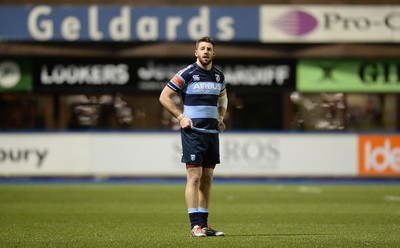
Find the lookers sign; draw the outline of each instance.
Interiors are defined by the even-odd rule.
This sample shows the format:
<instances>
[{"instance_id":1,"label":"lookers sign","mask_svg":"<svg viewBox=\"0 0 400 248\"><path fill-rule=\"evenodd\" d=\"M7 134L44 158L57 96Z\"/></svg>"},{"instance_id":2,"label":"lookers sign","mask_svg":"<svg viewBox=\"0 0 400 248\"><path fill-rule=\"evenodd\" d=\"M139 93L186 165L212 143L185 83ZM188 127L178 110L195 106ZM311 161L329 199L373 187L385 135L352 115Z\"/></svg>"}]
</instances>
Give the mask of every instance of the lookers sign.
<instances>
[{"instance_id":1,"label":"lookers sign","mask_svg":"<svg viewBox=\"0 0 400 248\"><path fill-rule=\"evenodd\" d=\"M74 92L99 91L116 92L120 91L129 92L136 91L159 92L175 74L181 69L194 62L194 59L159 59L142 58L119 60L112 60L105 58L87 59L73 58L37 58L33 60L34 88L36 92L66 92L70 93ZM244 60L236 61L219 59L215 62L217 67L221 69L225 75L225 80L228 84L230 88L235 88L240 91L251 90L249 91L292 90L295 88L295 60Z\"/></svg>"},{"instance_id":2,"label":"lookers sign","mask_svg":"<svg viewBox=\"0 0 400 248\"><path fill-rule=\"evenodd\" d=\"M37 58L33 60L33 73L34 91L39 92L61 92L68 93L93 91L97 92L112 91L132 91L136 89L135 83L130 71L129 64L123 61L106 59L90 59L46 58Z\"/></svg>"},{"instance_id":3,"label":"lookers sign","mask_svg":"<svg viewBox=\"0 0 400 248\"><path fill-rule=\"evenodd\" d=\"M95 5L83 6L40 5L34 6L0 6L0 40L44 41L91 42L124 42L129 41L138 42L161 41L193 41L205 35L212 36L215 40L224 42L235 41L245 41L266 43L277 42L289 42L293 43L314 42L400 42L400 7L387 5L358 5L354 6L342 5L279 5L239 6L183 6L179 7L163 6L99 6Z\"/></svg>"}]
</instances>

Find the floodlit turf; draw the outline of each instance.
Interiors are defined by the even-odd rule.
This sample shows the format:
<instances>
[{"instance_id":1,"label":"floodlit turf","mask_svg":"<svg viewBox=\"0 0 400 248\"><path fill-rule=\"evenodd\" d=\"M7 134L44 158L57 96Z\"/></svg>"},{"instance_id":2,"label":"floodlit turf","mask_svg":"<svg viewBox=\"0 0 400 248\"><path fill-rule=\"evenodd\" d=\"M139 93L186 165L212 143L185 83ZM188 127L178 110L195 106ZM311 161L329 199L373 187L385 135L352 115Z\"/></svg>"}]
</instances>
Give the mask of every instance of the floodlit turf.
<instances>
[{"instance_id":1,"label":"floodlit turf","mask_svg":"<svg viewBox=\"0 0 400 248\"><path fill-rule=\"evenodd\" d=\"M369 184L345 185L311 185L247 184L214 184L210 218L210 224L219 230L226 232L227 236L223 237L191 238L189 234L189 224L183 194L184 184L44 184L27 184L25 185L0 185L0 247L199 247L382 247L400 247L400 185L373 185Z\"/></svg>"}]
</instances>

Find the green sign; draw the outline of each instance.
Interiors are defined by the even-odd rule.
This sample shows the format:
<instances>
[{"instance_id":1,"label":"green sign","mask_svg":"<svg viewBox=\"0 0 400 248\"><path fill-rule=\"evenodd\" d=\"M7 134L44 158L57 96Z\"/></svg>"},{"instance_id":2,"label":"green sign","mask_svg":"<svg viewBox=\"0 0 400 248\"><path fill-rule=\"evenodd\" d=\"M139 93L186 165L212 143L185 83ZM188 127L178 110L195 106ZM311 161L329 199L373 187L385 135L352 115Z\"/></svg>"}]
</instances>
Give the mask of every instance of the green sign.
<instances>
[{"instance_id":1,"label":"green sign","mask_svg":"<svg viewBox=\"0 0 400 248\"><path fill-rule=\"evenodd\" d=\"M353 60L319 59L304 59L298 61L297 70L296 87L298 91L305 92L400 92L400 59Z\"/></svg>"},{"instance_id":2,"label":"green sign","mask_svg":"<svg viewBox=\"0 0 400 248\"><path fill-rule=\"evenodd\" d=\"M4 59L0 59L0 92L17 91L31 91L32 87L32 80L31 65L30 61L24 60Z\"/></svg>"}]
</instances>

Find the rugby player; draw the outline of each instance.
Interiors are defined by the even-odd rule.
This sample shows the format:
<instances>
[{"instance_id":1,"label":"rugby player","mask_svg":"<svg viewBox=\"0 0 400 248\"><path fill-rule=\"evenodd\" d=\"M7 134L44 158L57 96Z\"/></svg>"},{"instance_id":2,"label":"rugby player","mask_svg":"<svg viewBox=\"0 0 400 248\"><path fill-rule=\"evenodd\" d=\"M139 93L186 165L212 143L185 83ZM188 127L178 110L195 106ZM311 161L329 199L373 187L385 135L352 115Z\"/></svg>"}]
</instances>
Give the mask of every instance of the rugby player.
<instances>
[{"instance_id":1,"label":"rugby player","mask_svg":"<svg viewBox=\"0 0 400 248\"><path fill-rule=\"evenodd\" d=\"M224 236L225 232L217 231L208 225L208 221L210 198L213 179L214 168L220 163L219 144L219 133L224 131L225 127L224 121L224 117L226 113L228 102L225 78L222 72L213 66L213 60L215 56L215 45L213 39L206 36L197 40L195 52L196 62L177 72L174 76L161 92L159 99L161 103L180 123L181 128L182 158L181 162L186 164L186 175L187 179L185 192L185 196L191 227L191 235L195 237L218 236ZM173 97L178 95L182 98L183 106L183 110L173 101Z\"/></svg>"}]
</instances>

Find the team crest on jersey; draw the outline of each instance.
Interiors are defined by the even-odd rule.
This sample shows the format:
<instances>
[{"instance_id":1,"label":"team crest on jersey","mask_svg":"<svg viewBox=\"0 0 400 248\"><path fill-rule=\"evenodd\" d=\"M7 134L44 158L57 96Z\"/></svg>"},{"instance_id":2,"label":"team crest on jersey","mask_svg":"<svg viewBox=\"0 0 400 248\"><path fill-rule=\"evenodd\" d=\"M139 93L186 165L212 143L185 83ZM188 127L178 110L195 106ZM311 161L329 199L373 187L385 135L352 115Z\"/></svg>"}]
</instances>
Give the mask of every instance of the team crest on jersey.
<instances>
[{"instance_id":1,"label":"team crest on jersey","mask_svg":"<svg viewBox=\"0 0 400 248\"><path fill-rule=\"evenodd\" d=\"M200 76L198 75L193 75L192 79L193 77L193 81L200 81Z\"/></svg>"},{"instance_id":2,"label":"team crest on jersey","mask_svg":"<svg viewBox=\"0 0 400 248\"><path fill-rule=\"evenodd\" d=\"M220 75L219 74L215 74L216 82L220 82Z\"/></svg>"},{"instance_id":3,"label":"team crest on jersey","mask_svg":"<svg viewBox=\"0 0 400 248\"><path fill-rule=\"evenodd\" d=\"M194 154L192 154L190 155L191 161L195 161L196 157L196 155Z\"/></svg>"}]
</instances>

